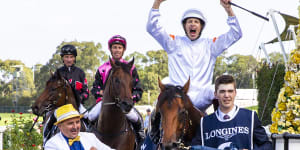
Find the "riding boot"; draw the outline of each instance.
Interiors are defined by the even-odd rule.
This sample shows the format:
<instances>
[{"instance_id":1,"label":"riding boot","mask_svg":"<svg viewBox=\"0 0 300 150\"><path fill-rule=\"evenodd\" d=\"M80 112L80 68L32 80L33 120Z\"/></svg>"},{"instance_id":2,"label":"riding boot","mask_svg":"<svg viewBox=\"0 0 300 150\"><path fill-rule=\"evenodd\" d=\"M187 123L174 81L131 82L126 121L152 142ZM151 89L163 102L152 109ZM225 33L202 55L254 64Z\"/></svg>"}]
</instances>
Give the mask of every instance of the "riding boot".
<instances>
[{"instance_id":1,"label":"riding boot","mask_svg":"<svg viewBox=\"0 0 300 150\"><path fill-rule=\"evenodd\" d=\"M145 138L144 127L143 128L143 123L142 119L139 118L137 122L132 122L132 125L135 133L137 145L139 147L141 145Z\"/></svg>"},{"instance_id":2,"label":"riding boot","mask_svg":"<svg viewBox=\"0 0 300 150\"><path fill-rule=\"evenodd\" d=\"M154 144L158 144L160 139L160 126L161 116L159 112L157 112L154 110L151 115L150 130L149 135L151 139Z\"/></svg>"}]
</instances>

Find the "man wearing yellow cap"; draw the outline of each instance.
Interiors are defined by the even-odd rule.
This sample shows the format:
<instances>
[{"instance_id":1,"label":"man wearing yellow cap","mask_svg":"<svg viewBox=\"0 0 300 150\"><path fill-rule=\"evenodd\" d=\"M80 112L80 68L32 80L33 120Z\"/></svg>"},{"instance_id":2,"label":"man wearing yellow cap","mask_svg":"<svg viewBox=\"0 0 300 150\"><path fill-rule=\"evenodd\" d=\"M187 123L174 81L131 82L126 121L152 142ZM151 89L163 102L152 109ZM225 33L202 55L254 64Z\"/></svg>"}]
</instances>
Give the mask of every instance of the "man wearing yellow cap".
<instances>
[{"instance_id":1,"label":"man wearing yellow cap","mask_svg":"<svg viewBox=\"0 0 300 150\"><path fill-rule=\"evenodd\" d=\"M60 132L58 133L49 140L45 145L45 150L111 150L111 148L100 141L99 141L93 133L81 132L80 131L81 124L79 119L83 116L79 114L79 113L73 106L72 104L68 104L60 107L55 111L55 117L57 118L57 122L54 124L57 125L60 130Z\"/></svg>"}]
</instances>

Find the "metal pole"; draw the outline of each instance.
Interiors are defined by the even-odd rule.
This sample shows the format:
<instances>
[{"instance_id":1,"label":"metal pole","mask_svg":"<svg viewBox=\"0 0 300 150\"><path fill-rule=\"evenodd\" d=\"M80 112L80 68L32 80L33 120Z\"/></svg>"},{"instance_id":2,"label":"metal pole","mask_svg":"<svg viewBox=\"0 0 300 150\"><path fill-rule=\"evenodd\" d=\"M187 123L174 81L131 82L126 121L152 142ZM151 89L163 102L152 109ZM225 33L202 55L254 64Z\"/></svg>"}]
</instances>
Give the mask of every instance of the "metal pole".
<instances>
[{"instance_id":1,"label":"metal pole","mask_svg":"<svg viewBox=\"0 0 300 150\"><path fill-rule=\"evenodd\" d=\"M297 37L294 30L295 26L294 25L290 25L288 31L288 32L292 34L293 39L295 43L296 48L297 46Z\"/></svg>"},{"instance_id":2,"label":"metal pole","mask_svg":"<svg viewBox=\"0 0 300 150\"><path fill-rule=\"evenodd\" d=\"M253 85L253 89L255 89L255 72L252 72L252 77ZM253 99L254 99L254 98L253 97Z\"/></svg>"},{"instance_id":3,"label":"metal pole","mask_svg":"<svg viewBox=\"0 0 300 150\"><path fill-rule=\"evenodd\" d=\"M148 105L150 105L150 90L148 88Z\"/></svg>"},{"instance_id":4,"label":"metal pole","mask_svg":"<svg viewBox=\"0 0 300 150\"><path fill-rule=\"evenodd\" d=\"M281 39L278 27L274 16L274 12L277 12L274 10L270 9L269 12L270 16L271 16L274 27L276 32L279 43L283 54L282 53L285 63L286 65L287 63L287 58L285 50Z\"/></svg>"},{"instance_id":5,"label":"metal pole","mask_svg":"<svg viewBox=\"0 0 300 150\"><path fill-rule=\"evenodd\" d=\"M261 49L262 49L266 57L267 61L268 64L272 65L272 64L268 55L265 48L265 44L263 43L261 43L259 47Z\"/></svg>"},{"instance_id":6,"label":"metal pole","mask_svg":"<svg viewBox=\"0 0 300 150\"><path fill-rule=\"evenodd\" d=\"M35 76L34 77L35 71L35 65L33 65L33 82L34 84L34 80Z\"/></svg>"}]
</instances>

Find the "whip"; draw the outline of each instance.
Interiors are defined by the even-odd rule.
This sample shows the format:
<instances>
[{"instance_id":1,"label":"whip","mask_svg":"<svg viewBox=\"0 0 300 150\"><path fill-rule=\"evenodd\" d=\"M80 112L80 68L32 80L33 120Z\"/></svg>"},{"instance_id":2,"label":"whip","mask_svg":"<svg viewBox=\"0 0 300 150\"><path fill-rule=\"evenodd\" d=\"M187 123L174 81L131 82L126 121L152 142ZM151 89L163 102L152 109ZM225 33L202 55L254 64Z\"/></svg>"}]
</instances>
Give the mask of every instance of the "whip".
<instances>
[{"instance_id":1,"label":"whip","mask_svg":"<svg viewBox=\"0 0 300 150\"><path fill-rule=\"evenodd\" d=\"M257 13L244 8L236 4L229 1L229 5L230 4L234 6L244 10L258 17L267 21L269 21L269 19L268 18L261 15Z\"/></svg>"}]
</instances>

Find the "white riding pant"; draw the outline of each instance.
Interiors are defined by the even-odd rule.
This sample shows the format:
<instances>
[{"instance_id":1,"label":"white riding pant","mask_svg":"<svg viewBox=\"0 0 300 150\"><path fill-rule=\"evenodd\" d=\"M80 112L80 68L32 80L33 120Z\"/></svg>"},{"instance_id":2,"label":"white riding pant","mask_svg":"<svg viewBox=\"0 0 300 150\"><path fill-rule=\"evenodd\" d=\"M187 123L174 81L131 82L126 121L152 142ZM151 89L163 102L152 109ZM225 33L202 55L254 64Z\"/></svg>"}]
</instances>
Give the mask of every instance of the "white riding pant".
<instances>
[{"instance_id":1,"label":"white riding pant","mask_svg":"<svg viewBox=\"0 0 300 150\"><path fill-rule=\"evenodd\" d=\"M102 106L102 101L98 102L88 113L88 119L91 121L93 121L97 119L100 114ZM132 122L137 122L139 117L138 113L134 110L136 109L131 109L129 113L126 114L127 119L128 119Z\"/></svg>"},{"instance_id":2,"label":"white riding pant","mask_svg":"<svg viewBox=\"0 0 300 150\"><path fill-rule=\"evenodd\" d=\"M84 114L83 118L88 118L88 112L87 112L85 107L81 104L79 106L79 112L80 114L84 113L83 116Z\"/></svg>"}]
</instances>

